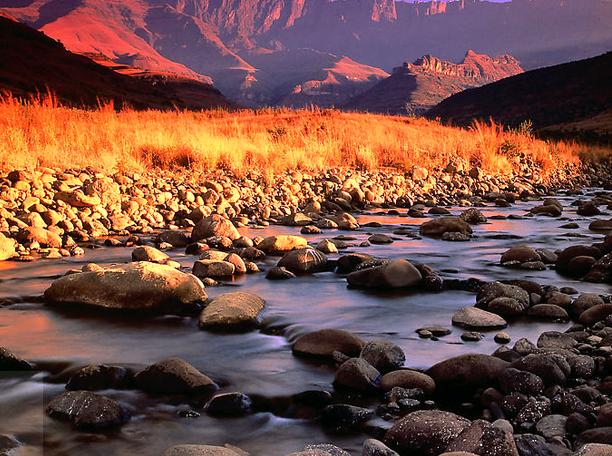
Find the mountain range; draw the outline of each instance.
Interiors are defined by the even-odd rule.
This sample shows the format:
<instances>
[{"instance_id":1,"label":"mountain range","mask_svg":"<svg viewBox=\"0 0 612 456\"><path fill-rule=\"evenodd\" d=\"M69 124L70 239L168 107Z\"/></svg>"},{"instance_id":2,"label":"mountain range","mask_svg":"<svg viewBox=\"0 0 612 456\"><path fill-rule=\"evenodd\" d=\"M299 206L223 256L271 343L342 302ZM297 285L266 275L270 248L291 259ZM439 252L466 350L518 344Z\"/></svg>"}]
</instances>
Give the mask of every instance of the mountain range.
<instances>
[{"instance_id":1,"label":"mountain range","mask_svg":"<svg viewBox=\"0 0 612 456\"><path fill-rule=\"evenodd\" d=\"M212 83L234 100L246 106L277 105L300 106L311 104L326 106L347 104L351 98L381 82L401 62L411 62L427 54L452 62L460 61L468 48L487 55L511 54L526 70L600 54L612 48L612 29L607 22L612 15L612 2L605 0L515 0L503 3L476 0L430 1L412 3L390 0L0 0L0 9L61 42L68 50L154 73L171 74L205 83Z\"/></svg>"}]
</instances>

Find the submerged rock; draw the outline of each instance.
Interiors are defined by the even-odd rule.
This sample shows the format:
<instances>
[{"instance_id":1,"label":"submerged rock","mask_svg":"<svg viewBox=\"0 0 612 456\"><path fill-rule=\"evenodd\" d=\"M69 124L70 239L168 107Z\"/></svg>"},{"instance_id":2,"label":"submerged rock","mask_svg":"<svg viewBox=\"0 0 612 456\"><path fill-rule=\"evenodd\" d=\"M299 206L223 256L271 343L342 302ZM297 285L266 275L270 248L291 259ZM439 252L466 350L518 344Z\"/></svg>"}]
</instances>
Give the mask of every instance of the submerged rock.
<instances>
[{"instance_id":1,"label":"submerged rock","mask_svg":"<svg viewBox=\"0 0 612 456\"><path fill-rule=\"evenodd\" d=\"M321 271L327 262L327 258L321 251L310 248L304 248L291 251L284 255L278 263L277 266L282 267L294 273L308 273Z\"/></svg>"},{"instance_id":2,"label":"submerged rock","mask_svg":"<svg viewBox=\"0 0 612 456\"><path fill-rule=\"evenodd\" d=\"M48 415L53 418L71 422L78 430L104 430L118 427L128 421L129 415L125 409L114 400L88 391L70 391L61 394L50 402L46 410Z\"/></svg>"},{"instance_id":3,"label":"submerged rock","mask_svg":"<svg viewBox=\"0 0 612 456\"><path fill-rule=\"evenodd\" d=\"M179 358L169 358L151 365L145 369L137 373L135 377L135 381L138 387L147 393L156 394L208 395L217 390L218 386L207 376L185 361Z\"/></svg>"},{"instance_id":4,"label":"submerged rock","mask_svg":"<svg viewBox=\"0 0 612 456\"><path fill-rule=\"evenodd\" d=\"M339 352L349 357L358 356L366 343L362 339L346 331L337 329L324 329L303 335L296 340L292 347L293 353L299 356L332 359L334 352Z\"/></svg>"},{"instance_id":5,"label":"submerged rock","mask_svg":"<svg viewBox=\"0 0 612 456\"><path fill-rule=\"evenodd\" d=\"M356 271L351 273L347 277L347 281L349 285L361 288L373 288L390 289L411 287L419 285L422 279L422 276L418 269L408 261L403 259L395 259L387 262L381 265Z\"/></svg>"},{"instance_id":6,"label":"submerged rock","mask_svg":"<svg viewBox=\"0 0 612 456\"><path fill-rule=\"evenodd\" d=\"M441 237L446 233L460 233L467 236L472 235L472 229L469 223L459 217L441 217L423 223L420 227L420 234L428 236Z\"/></svg>"},{"instance_id":7,"label":"submerged rock","mask_svg":"<svg viewBox=\"0 0 612 456\"><path fill-rule=\"evenodd\" d=\"M200 315L199 320L200 327L205 329L225 331L233 331L247 329L257 326L260 314L265 309L265 301L258 296L250 293L242 292L233 292L220 295L216 297L208 303Z\"/></svg>"}]
</instances>

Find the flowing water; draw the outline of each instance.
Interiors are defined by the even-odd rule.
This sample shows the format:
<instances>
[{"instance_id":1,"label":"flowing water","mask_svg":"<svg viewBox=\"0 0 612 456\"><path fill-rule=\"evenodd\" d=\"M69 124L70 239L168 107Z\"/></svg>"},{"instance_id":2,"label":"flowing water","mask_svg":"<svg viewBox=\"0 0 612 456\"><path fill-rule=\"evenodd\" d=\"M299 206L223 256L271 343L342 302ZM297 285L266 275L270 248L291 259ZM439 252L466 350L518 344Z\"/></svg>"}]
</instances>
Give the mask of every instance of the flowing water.
<instances>
[{"instance_id":1,"label":"flowing water","mask_svg":"<svg viewBox=\"0 0 612 456\"><path fill-rule=\"evenodd\" d=\"M491 332L479 343L463 343L460 339L461 330L455 328L450 336L435 341L418 339L414 330L425 325L450 325L450 318L458 307L475 304L475 294L459 291L424 293L405 291L386 294L347 289L345 279L331 272L304 276L281 282L267 281L264 274L247 275L224 287L208 288L209 297L239 288L266 298L265 329L244 334L220 335L199 330L194 318L103 315L49 308L31 296L39 296L54 278L90 262L106 264L130 261L131 248L100 248L87 250L84 257L26 263L0 262L0 298L25 297L24 302L0 308L0 345L53 371L100 363L115 363L139 368L172 355L182 357L222 385L221 391L237 391L276 399L308 390L331 390L333 369L292 357L289 343L304 332L329 327L347 329L366 339L385 338L399 345L406 353L408 368L426 368L443 359L469 352L492 353L497 346ZM317 422L286 418L261 412L244 418L221 419L208 417L182 418L176 412L187 408L186 404L163 402L132 390L103 392L127 405L134 418L118 432L110 434L89 434L72 431L68 425L44 417L43 401L62 392L64 384L45 381L46 372L26 376L0 379L0 432L15 435L34 454L43 453L50 455L160 454L170 445L183 443L232 444L255 455L284 455L302 449L305 444L331 442L358 455L365 435L339 436L325 434ZM427 264L447 278L475 277L485 280L523 278L558 286L571 286L582 292L611 293L609 285L578 282L558 275L554 270L524 271L505 269L498 265L501 252L518 243L557 250L577 243L591 244L602 237L587 230L592 218L579 217L570 205L575 197L558 197L566 207L562 218L498 218L494 216L525 215L525 210L539 203L519 203L509 208L481 208L490 223L474 227L475 238L469 242L446 242L434 239L397 236L394 244L347 249L390 258L403 257ZM351 232L324 231L323 235L307 236L311 242L341 234L356 237L355 246L373 233L390 233L402 225L416 231L424 220L382 213L359 214L359 223L379 222L384 226ZM564 330L570 325L525 321L514 321L507 330L514 340L525 336L534 341L546 329ZM271 226L263 229L243 228L242 232L250 236L300 232L297 228ZM170 255L189 268L195 259L177 250ZM558 228L569 220L578 222L580 228L572 231ZM278 260L269 257L260 267L265 270ZM462 209L451 207L452 214L459 214Z\"/></svg>"}]
</instances>

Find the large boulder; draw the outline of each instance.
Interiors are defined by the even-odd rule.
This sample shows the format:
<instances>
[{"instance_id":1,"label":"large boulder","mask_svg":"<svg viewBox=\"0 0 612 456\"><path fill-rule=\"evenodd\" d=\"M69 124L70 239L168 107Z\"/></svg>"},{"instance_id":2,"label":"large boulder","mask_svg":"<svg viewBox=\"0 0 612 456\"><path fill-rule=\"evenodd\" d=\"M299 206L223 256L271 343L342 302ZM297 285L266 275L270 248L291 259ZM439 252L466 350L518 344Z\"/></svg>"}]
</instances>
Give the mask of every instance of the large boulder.
<instances>
[{"instance_id":1,"label":"large boulder","mask_svg":"<svg viewBox=\"0 0 612 456\"><path fill-rule=\"evenodd\" d=\"M447 452L463 452L487 456L519 456L519 454L511 432L493 425L486 421L482 420L475 420L470 426L463 430L461 434L450 443L446 449Z\"/></svg>"},{"instance_id":2,"label":"large boulder","mask_svg":"<svg viewBox=\"0 0 612 456\"><path fill-rule=\"evenodd\" d=\"M214 381L187 362L179 358L169 358L153 364L136 374L134 378L137 386L144 391L151 394L171 394L194 395L208 395L219 389Z\"/></svg>"},{"instance_id":3,"label":"large boulder","mask_svg":"<svg viewBox=\"0 0 612 456\"><path fill-rule=\"evenodd\" d=\"M11 258L16 255L15 245L15 241L11 238L7 238L4 234L0 233L0 262Z\"/></svg>"},{"instance_id":4,"label":"large boulder","mask_svg":"<svg viewBox=\"0 0 612 456\"><path fill-rule=\"evenodd\" d=\"M509 363L498 358L492 356L481 354L467 354L448 359L436 364L429 369L426 373L433 378L439 391L455 392L456 391L472 391L481 387L488 387L497 382L497 380L502 371L508 367Z\"/></svg>"},{"instance_id":5,"label":"large boulder","mask_svg":"<svg viewBox=\"0 0 612 456\"><path fill-rule=\"evenodd\" d=\"M41 227L26 227L17 233L17 240L22 243L27 244L35 242L44 247L57 248L62 248L62 238L56 233Z\"/></svg>"},{"instance_id":6,"label":"large boulder","mask_svg":"<svg viewBox=\"0 0 612 456\"><path fill-rule=\"evenodd\" d=\"M459 326L467 329L482 330L487 330L504 328L507 326L507 322L500 316L490 312L474 307L464 307L455 313L452 318L453 325Z\"/></svg>"},{"instance_id":7,"label":"large boulder","mask_svg":"<svg viewBox=\"0 0 612 456\"><path fill-rule=\"evenodd\" d=\"M200 315L199 320L200 327L205 329L225 331L232 331L248 329L257 326L259 317L265 306L265 301L258 296L250 293L242 292L233 292L220 295L211 300L206 306Z\"/></svg>"},{"instance_id":8,"label":"large boulder","mask_svg":"<svg viewBox=\"0 0 612 456\"><path fill-rule=\"evenodd\" d=\"M428 236L440 237L447 233L460 233L468 236L472 234L472 228L466 221L459 217L441 217L423 223L420 227L420 234Z\"/></svg>"},{"instance_id":9,"label":"large boulder","mask_svg":"<svg viewBox=\"0 0 612 456\"><path fill-rule=\"evenodd\" d=\"M295 249L307 247L307 241L304 237L289 235L276 235L264 238L257 246L257 248L269 254L278 255L291 251Z\"/></svg>"},{"instance_id":10,"label":"large boulder","mask_svg":"<svg viewBox=\"0 0 612 456\"><path fill-rule=\"evenodd\" d=\"M28 371L33 369L33 366L27 361L19 357L4 347L0 347L0 372L5 371Z\"/></svg>"},{"instance_id":11,"label":"large boulder","mask_svg":"<svg viewBox=\"0 0 612 456\"><path fill-rule=\"evenodd\" d=\"M288 270L294 273L308 273L321 271L327 262L327 258L321 251L310 248L302 248L286 253L278 262L277 266L286 268Z\"/></svg>"},{"instance_id":12,"label":"large boulder","mask_svg":"<svg viewBox=\"0 0 612 456\"><path fill-rule=\"evenodd\" d=\"M149 246L140 246L135 248L132 252L132 261L138 262L139 261L147 261L160 264L164 264L168 262L170 258L167 254L153 247Z\"/></svg>"},{"instance_id":13,"label":"large boulder","mask_svg":"<svg viewBox=\"0 0 612 456\"><path fill-rule=\"evenodd\" d=\"M110 389L118 389L128 387L130 380L130 372L125 368L120 366L100 365L90 365L82 368L71 377L66 385L66 389L72 391L83 390L92 391Z\"/></svg>"},{"instance_id":14,"label":"large boulder","mask_svg":"<svg viewBox=\"0 0 612 456\"><path fill-rule=\"evenodd\" d=\"M53 399L48 405L46 411L49 416L56 419L72 423L74 427L80 430L104 430L119 427L129 419L129 415L125 409L114 400L88 391L68 391Z\"/></svg>"},{"instance_id":15,"label":"large boulder","mask_svg":"<svg viewBox=\"0 0 612 456\"><path fill-rule=\"evenodd\" d=\"M567 361L562 356L552 353L533 353L516 360L511 367L522 371L526 371L536 375L542 379L546 385L564 385L571 372L571 368Z\"/></svg>"},{"instance_id":16,"label":"large boulder","mask_svg":"<svg viewBox=\"0 0 612 456\"><path fill-rule=\"evenodd\" d=\"M500 261L501 265L510 264L521 264L527 262L531 262L542 261L540 256L535 249L525 245L519 245L511 248L502 254Z\"/></svg>"},{"instance_id":17,"label":"large boulder","mask_svg":"<svg viewBox=\"0 0 612 456\"><path fill-rule=\"evenodd\" d=\"M362 339L346 331L337 329L325 329L309 333L298 338L292 346L293 353L298 356L310 357L327 359L331 360L334 352L338 352L350 357L358 356L366 343Z\"/></svg>"},{"instance_id":18,"label":"large boulder","mask_svg":"<svg viewBox=\"0 0 612 456\"><path fill-rule=\"evenodd\" d=\"M400 453L415 456L436 456L443 452L450 443L470 425L470 421L464 418L449 412L434 410L412 412L396 422L386 434L385 443Z\"/></svg>"},{"instance_id":19,"label":"large boulder","mask_svg":"<svg viewBox=\"0 0 612 456\"><path fill-rule=\"evenodd\" d=\"M195 276L202 279L207 278L220 278L231 277L236 271L236 266L228 261L212 259L203 259L195 261L192 272Z\"/></svg>"},{"instance_id":20,"label":"large boulder","mask_svg":"<svg viewBox=\"0 0 612 456\"><path fill-rule=\"evenodd\" d=\"M114 266L94 271L71 274L55 280L44 294L47 303L83 304L103 309L160 312L190 312L208 298L202 282L193 275L183 273L169 266L146 262L136 262L130 264Z\"/></svg>"},{"instance_id":21,"label":"large boulder","mask_svg":"<svg viewBox=\"0 0 612 456\"><path fill-rule=\"evenodd\" d=\"M599 321L604 320L608 316L612 314L612 304L600 304L591 307L583 312L582 313L579 318L579 322L584 325L590 326Z\"/></svg>"},{"instance_id":22,"label":"large boulder","mask_svg":"<svg viewBox=\"0 0 612 456\"><path fill-rule=\"evenodd\" d=\"M212 237L223 237L235 240L241 237L241 235L231 221L224 217L218 214L213 214L204 218L196 224L192 231L191 238L193 242Z\"/></svg>"},{"instance_id":23,"label":"large boulder","mask_svg":"<svg viewBox=\"0 0 612 456\"><path fill-rule=\"evenodd\" d=\"M403 259L396 259L387 262L381 265L356 271L351 273L347 277L347 281L349 285L361 288L373 288L390 289L412 287L419 285L422 280L422 276L418 269L408 261Z\"/></svg>"},{"instance_id":24,"label":"large boulder","mask_svg":"<svg viewBox=\"0 0 612 456\"><path fill-rule=\"evenodd\" d=\"M436 385L434 380L428 375L418 371L405 369L390 372L384 375L381 380L381 389L385 391L390 391L395 387L399 387L409 389L419 388L429 395L433 394L435 391Z\"/></svg>"},{"instance_id":25,"label":"large boulder","mask_svg":"<svg viewBox=\"0 0 612 456\"><path fill-rule=\"evenodd\" d=\"M401 348L391 342L382 340L375 340L367 343L362 350L360 356L381 372L385 373L402 367L405 361L405 354Z\"/></svg>"},{"instance_id":26,"label":"large boulder","mask_svg":"<svg viewBox=\"0 0 612 456\"><path fill-rule=\"evenodd\" d=\"M345 388L367 392L378 388L380 384L380 380L381 376L378 370L371 365L365 360L361 358L351 358L344 362L338 369L335 376L334 383L335 387Z\"/></svg>"}]
</instances>

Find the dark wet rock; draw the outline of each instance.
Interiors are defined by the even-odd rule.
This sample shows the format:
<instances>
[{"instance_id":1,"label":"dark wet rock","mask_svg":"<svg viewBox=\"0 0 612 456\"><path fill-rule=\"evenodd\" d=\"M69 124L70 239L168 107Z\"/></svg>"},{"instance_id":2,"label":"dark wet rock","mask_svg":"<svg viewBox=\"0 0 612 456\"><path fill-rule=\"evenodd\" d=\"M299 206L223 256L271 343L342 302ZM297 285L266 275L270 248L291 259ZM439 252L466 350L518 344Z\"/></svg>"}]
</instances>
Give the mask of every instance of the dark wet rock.
<instances>
[{"instance_id":1,"label":"dark wet rock","mask_svg":"<svg viewBox=\"0 0 612 456\"><path fill-rule=\"evenodd\" d=\"M329 431L339 433L343 433L353 431L366 421L374 414L368 409L345 404L332 404L334 405L329 405L324 408L321 415L321 422L324 428Z\"/></svg>"},{"instance_id":2,"label":"dark wet rock","mask_svg":"<svg viewBox=\"0 0 612 456\"><path fill-rule=\"evenodd\" d=\"M471 225L475 225L485 223L487 222L487 218L477 209L471 208L461 213L460 218L462 219Z\"/></svg>"},{"instance_id":3,"label":"dark wet rock","mask_svg":"<svg viewBox=\"0 0 612 456\"><path fill-rule=\"evenodd\" d=\"M538 376L544 381L546 385L564 385L571 372L571 367L563 357L559 355L548 353L532 353L512 363L511 367L524 371L530 372Z\"/></svg>"},{"instance_id":4,"label":"dark wet rock","mask_svg":"<svg viewBox=\"0 0 612 456\"><path fill-rule=\"evenodd\" d=\"M276 266L276 267L271 268L267 271L266 275L266 279L271 280L288 280L296 277L296 275L292 272L283 267Z\"/></svg>"},{"instance_id":5,"label":"dark wet rock","mask_svg":"<svg viewBox=\"0 0 612 456\"><path fill-rule=\"evenodd\" d=\"M541 334L538 339L537 344L538 348L567 349L571 349L577 345L577 341L570 336L566 334L556 331L548 331Z\"/></svg>"},{"instance_id":6,"label":"dark wet rock","mask_svg":"<svg viewBox=\"0 0 612 456\"><path fill-rule=\"evenodd\" d=\"M391 391L396 387L400 387L406 389L420 389L429 396L435 392L436 385L434 380L429 375L413 370L403 369L390 372L384 375L383 376L380 383L381 388L385 391Z\"/></svg>"},{"instance_id":7,"label":"dark wet rock","mask_svg":"<svg viewBox=\"0 0 612 456\"><path fill-rule=\"evenodd\" d=\"M402 259L396 259L387 262L381 265L353 272L347 276L347 281L349 285L361 288L377 288L388 289L412 287L419 285L422 279L421 273L409 261Z\"/></svg>"},{"instance_id":8,"label":"dark wet rock","mask_svg":"<svg viewBox=\"0 0 612 456\"><path fill-rule=\"evenodd\" d=\"M506 344L510 343L512 339L511 338L509 334L505 332L498 332L494 337L494 341L497 343L502 344Z\"/></svg>"},{"instance_id":9,"label":"dark wet rock","mask_svg":"<svg viewBox=\"0 0 612 456\"><path fill-rule=\"evenodd\" d=\"M261 250L269 254L274 255L284 254L285 253L295 249L307 247L307 241L304 237L289 235L276 235L267 237L260 242L256 247Z\"/></svg>"},{"instance_id":10,"label":"dark wet rock","mask_svg":"<svg viewBox=\"0 0 612 456\"><path fill-rule=\"evenodd\" d=\"M327 257L323 253L318 250L310 248L304 248L291 251L284 255L277 265L277 266L282 267L294 273L309 273L321 271L324 267L327 261Z\"/></svg>"},{"instance_id":11,"label":"dark wet rock","mask_svg":"<svg viewBox=\"0 0 612 456\"><path fill-rule=\"evenodd\" d=\"M258 325L261 313L265 307L265 301L258 296L251 293L241 292L233 292L220 295L216 297L209 302L201 313L199 319L199 327L206 329L220 331L227 331L242 330L252 328Z\"/></svg>"},{"instance_id":12,"label":"dark wet rock","mask_svg":"<svg viewBox=\"0 0 612 456\"><path fill-rule=\"evenodd\" d=\"M561 321L565 321L569 320L569 316L566 310L556 305L548 304L538 304L528 309L527 314L533 318L545 320Z\"/></svg>"},{"instance_id":13,"label":"dark wet rock","mask_svg":"<svg viewBox=\"0 0 612 456\"><path fill-rule=\"evenodd\" d=\"M472 235L472 227L465 221L458 217L442 217L423 223L420 227L420 234L428 236L441 237L446 233L457 232L466 235Z\"/></svg>"},{"instance_id":14,"label":"dark wet rock","mask_svg":"<svg viewBox=\"0 0 612 456\"><path fill-rule=\"evenodd\" d=\"M207 296L201 281L193 275L183 273L169 266L146 262L137 262L100 269L94 272L83 272L65 276L54 281L44 294L47 303L83 304L105 309L160 312L167 311L183 312L192 310L206 300Z\"/></svg>"},{"instance_id":15,"label":"dark wet rock","mask_svg":"<svg viewBox=\"0 0 612 456\"><path fill-rule=\"evenodd\" d=\"M575 245L577 246L572 246L565 249L559 253L556 265L556 269L560 272L568 274L572 276L574 272L569 267L571 260L577 257L592 257L597 259L602 255L599 249L595 247L582 245Z\"/></svg>"},{"instance_id":16,"label":"dark wet rock","mask_svg":"<svg viewBox=\"0 0 612 456\"><path fill-rule=\"evenodd\" d=\"M252 402L247 394L236 392L219 394L210 399L205 408L207 413L212 416L223 417L237 417L246 415L251 412Z\"/></svg>"},{"instance_id":17,"label":"dark wet rock","mask_svg":"<svg viewBox=\"0 0 612 456\"><path fill-rule=\"evenodd\" d=\"M571 274L576 277L580 277L586 275L593 267L597 262L597 258L590 256L581 255L572 258L569 262L567 267L568 271L571 271Z\"/></svg>"},{"instance_id":18,"label":"dark wet rock","mask_svg":"<svg viewBox=\"0 0 612 456\"><path fill-rule=\"evenodd\" d=\"M577 446L588 443L598 443L612 445L612 427L595 427L597 428L590 429L583 432L578 436L576 443Z\"/></svg>"},{"instance_id":19,"label":"dark wet rock","mask_svg":"<svg viewBox=\"0 0 612 456\"><path fill-rule=\"evenodd\" d=\"M603 300L599 295L592 293L584 293L579 296L572 302L570 306L571 312L575 317L579 317L583 312L594 306L599 305L606 304Z\"/></svg>"},{"instance_id":20,"label":"dark wet rock","mask_svg":"<svg viewBox=\"0 0 612 456\"><path fill-rule=\"evenodd\" d=\"M346 331L337 329L324 329L317 331L308 333L298 338L293 345L292 348L294 355L300 356L320 358L331 360L334 352L339 352L349 357L358 357L365 344L362 339Z\"/></svg>"},{"instance_id":21,"label":"dark wet rock","mask_svg":"<svg viewBox=\"0 0 612 456\"><path fill-rule=\"evenodd\" d=\"M515 299L507 297L499 297L490 301L487 307L487 309L495 314L508 317L518 316L524 313L527 308L527 304L521 302Z\"/></svg>"},{"instance_id":22,"label":"dark wet rock","mask_svg":"<svg viewBox=\"0 0 612 456\"><path fill-rule=\"evenodd\" d=\"M577 435L590 428L591 428L591 423L589 419L580 413L572 413L567 417L566 424L566 430L571 434Z\"/></svg>"},{"instance_id":23,"label":"dark wet rock","mask_svg":"<svg viewBox=\"0 0 612 456\"><path fill-rule=\"evenodd\" d=\"M330 444L313 444L304 446L304 450L296 453L292 453L287 456L351 456L349 453L338 447L334 445Z\"/></svg>"},{"instance_id":24,"label":"dark wet rock","mask_svg":"<svg viewBox=\"0 0 612 456\"><path fill-rule=\"evenodd\" d=\"M4 347L0 347L0 371L6 372L15 371L28 371L33 369L33 366L27 361L19 357Z\"/></svg>"},{"instance_id":25,"label":"dark wet rock","mask_svg":"<svg viewBox=\"0 0 612 456\"><path fill-rule=\"evenodd\" d=\"M548 304L553 304L562 307L566 310L570 305L573 299L569 295L562 293L558 291L549 291L544 297L545 302Z\"/></svg>"},{"instance_id":26,"label":"dark wet rock","mask_svg":"<svg viewBox=\"0 0 612 456\"><path fill-rule=\"evenodd\" d=\"M121 389L129 386L131 379L131 373L125 368L120 366L104 365L90 365L82 368L71 377L66 386L66 390L82 390L93 391L109 389Z\"/></svg>"},{"instance_id":27,"label":"dark wet rock","mask_svg":"<svg viewBox=\"0 0 612 456\"><path fill-rule=\"evenodd\" d=\"M129 415L127 411L113 399L90 392L86 391L71 391L63 393L59 396L53 399L48 405L46 409L47 414L52 418L72 423L74 427L80 430L105 430L119 427L129 420Z\"/></svg>"},{"instance_id":28,"label":"dark wet rock","mask_svg":"<svg viewBox=\"0 0 612 456\"><path fill-rule=\"evenodd\" d=\"M368 240L371 244L390 244L394 242L392 238L390 236L383 234L374 234L369 237Z\"/></svg>"},{"instance_id":29,"label":"dark wet rock","mask_svg":"<svg viewBox=\"0 0 612 456\"><path fill-rule=\"evenodd\" d=\"M574 456L609 456L612 452L612 444L598 443L589 443L578 448L578 450L574 454Z\"/></svg>"},{"instance_id":30,"label":"dark wet rock","mask_svg":"<svg viewBox=\"0 0 612 456\"><path fill-rule=\"evenodd\" d=\"M207 395L212 393L219 388L213 381L190 364L179 358L169 358L151 365L135 375L135 381L137 386L145 392L153 394L175 394L198 395Z\"/></svg>"},{"instance_id":31,"label":"dark wet rock","mask_svg":"<svg viewBox=\"0 0 612 456\"><path fill-rule=\"evenodd\" d=\"M360 264L369 262L375 259L370 255L359 253L349 253L351 254L344 255L339 258L337 264L337 273L342 274L348 274L355 271Z\"/></svg>"},{"instance_id":32,"label":"dark wet rock","mask_svg":"<svg viewBox=\"0 0 612 456\"><path fill-rule=\"evenodd\" d=\"M520 354L522 356L533 353L537 351L537 346L527 339L525 338L521 338L516 341L513 350Z\"/></svg>"},{"instance_id":33,"label":"dark wet rock","mask_svg":"<svg viewBox=\"0 0 612 456\"><path fill-rule=\"evenodd\" d=\"M23 444L16 439L10 436L6 435L0 434L0 455L7 456L14 454L15 450L19 448Z\"/></svg>"},{"instance_id":34,"label":"dark wet rock","mask_svg":"<svg viewBox=\"0 0 612 456\"><path fill-rule=\"evenodd\" d=\"M442 235L441 239L445 241L458 242L465 242L470 240L471 239L471 235L459 232L446 232Z\"/></svg>"},{"instance_id":35,"label":"dark wet rock","mask_svg":"<svg viewBox=\"0 0 612 456\"><path fill-rule=\"evenodd\" d=\"M588 201L581 204L580 205L576 211L578 215L585 216L593 216L601 214L601 212L598 208L593 202L589 201Z\"/></svg>"},{"instance_id":36,"label":"dark wet rock","mask_svg":"<svg viewBox=\"0 0 612 456\"><path fill-rule=\"evenodd\" d=\"M443 452L448 445L462 432L470 425L470 421L452 413L443 411L431 410L429 411L416 411L407 415L395 423L385 436L385 443L402 454L408 454L416 456L436 456Z\"/></svg>"},{"instance_id":37,"label":"dark wet rock","mask_svg":"<svg viewBox=\"0 0 612 456\"><path fill-rule=\"evenodd\" d=\"M443 326L430 326L426 327L420 328L415 331L421 336L425 338L422 334L426 334L428 338L429 337L443 337L448 335L452 333L451 329Z\"/></svg>"},{"instance_id":38,"label":"dark wet rock","mask_svg":"<svg viewBox=\"0 0 612 456\"><path fill-rule=\"evenodd\" d=\"M452 323L454 325L469 329L478 329L483 330L504 328L507 326L507 322L498 315L475 307L464 307L455 313L452 318Z\"/></svg>"},{"instance_id":39,"label":"dark wet rock","mask_svg":"<svg viewBox=\"0 0 612 456\"><path fill-rule=\"evenodd\" d=\"M488 307L489 303L495 299L502 297L514 299L527 308L529 304L529 292L518 286L505 284L498 282L492 282L484 285L478 290L476 299L478 307Z\"/></svg>"},{"instance_id":40,"label":"dark wet rock","mask_svg":"<svg viewBox=\"0 0 612 456\"><path fill-rule=\"evenodd\" d=\"M597 423L596 421L598 427L612 427L612 403L608 403L601 406L598 412L597 417Z\"/></svg>"},{"instance_id":41,"label":"dark wet rock","mask_svg":"<svg viewBox=\"0 0 612 456\"><path fill-rule=\"evenodd\" d=\"M234 451L233 449L225 447L206 445L185 444L183 445L176 445L165 450L162 456L244 456L243 452Z\"/></svg>"},{"instance_id":42,"label":"dark wet rock","mask_svg":"<svg viewBox=\"0 0 612 456\"><path fill-rule=\"evenodd\" d=\"M514 437L517 448L519 452L520 456L568 456L572 453L565 448L555 445L550 444L541 436L533 434L516 434Z\"/></svg>"},{"instance_id":43,"label":"dark wet rock","mask_svg":"<svg viewBox=\"0 0 612 456\"><path fill-rule=\"evenodd\" d=\"M536 423L536 429L538 433L544 437L549 441L556 437L565 437L566 433L566 427L567 417L560 415L556 415L554 414L545 416Z\"/></svg>"},{"instance_id":44,"label":"dark wet rock","mask_svg":"<svg viewBox=\"0 0 612 456\"><path fill-rule=\"evenodd\" d=\"M364 359L380 372L383 373L390 372L403 366L405 361L405 355L402 349L398 346L388 341L369 341L364 347L361 352L360 357Z\"/></svg>"},{"instance_id":45,"label":"dark wet rock","mask_svg":"<svg viewBox=\"0 0 612 456\"><path fill-rule=\"evenodd\" d=\"M505 265L520 264L528 262L540 261L541 259L540 255L536 251L536 250L528 246L524 245L520 245L511 248L501 255L500 264Z\"/></svg>"},{"instance_id":46,"label":"dark wet rock","mask_svg":"<svg viewBox=\"0 0 612 456\"><path fill-rule=\"evenodd\" d=\"M167 230L160 233L156 238L156 243L159 244L166 243L172 245L172 247L178 248L187 247L190 243L190 238L185 232L176 230Z\"/></svg>"},{"instance_id":47,"label":"dark wet rock","mask_svg":"<svg viewBox=\"0 0 612 456\"><path fill-rule=\"evenodd\" d=\"M368 439L364 441L362 452L362 456L398 456L400 455L388 447L382 442L378 440L374 439Z\"/></svg>"},{"instance_id":48,"label":"dark wet rock","mask_svg":"<svg viewBox=\"0 0 612 456\"><path fill-rule=\"evenodd\" d=\"M478 332L474 331L466 331L461 334L461 339L466 342L476 342L481 340L484 336L484 335Z\"/></svg>"},{"instance_id":49,"label":"dark wet rock","mask_svg":"<svg viewBox=\"0 0 612 456\"><path fill-rule=\"evenodd\" d=\"M552 411L559 414L568 415L575 413L589 414L593 411L591 407L587 405L576 396L574 394L564 391L560 391L552 397L551 402Z\"/></svg>"},{"instance_id":50,"label":"dark wet rock","mask_svg":"<svg viewBox=\"0 0 612 456\"><path fill-rule=\"evenodd\" d=\"M193 229L191 236L192 242L196 242L200 240L212 237L224 237L233 240L238 239L241 235L231 221L220 215L214 214L204 218L199 222L196 225Z\"/></svg>"},{"instance_id":51,"label":"dark wet rock","mask_svg":"<svg viewBox=\"0 0 612 456\"><path fill-rule=\"evenodd\" d=\"M582 313L579 318L579 322L584 325L590 326L596 323L605 319L610 315L612 315L612 304L600 304L591 307Z\"/></svg>"},{"instance_id":52,"label":"dark wet rock","mask_svg":"<svg viewBox=\"0 0 612 456\"><path fill-rule=\"evenodd\" d=\"M562 214L562 209L560 206L552 204L547 204L535 207L530 210L530 213L536 215L541 215L553 217L560 217Z\"/></svg>"},{"instance_id":53,"label":"dark wet rock","mask_svg":"<svg viewBox=\"0 0 612 456\"><path fill-rule=\"evenodd\" d=\"M455 357L436 364L429 369L426 373L434 379L439 392L448 392L452 394L464 390L471 391L481 387L485 387L495 383L501 372L509 366L507 362L492 356L480 354L468 354Z\"/></svg>"},{"instance_id":54,"label":"dark wet rock","mask_svg":"<svg viewBox=\"0 0 612 456\"><path fill-rule=\"evenodd\" d=\"M516 392L528 395L537 395L542 393L544 389L544 383L540 377L532 373L525 371L521 371L514 368L507 368L500 374L499 381L500 389L506 394Z\"/></svg>"},{"instance_id":55,"label":"dark wet rock","mask_svg":"<svg viewBox=\"0 0 612 456\"><path fill-rule=\"evenodd\" d=\"M550 399L543 397L539 398L530 398L526 404L519 411L515 418L516 423L521 424L535 424L545 416L550 414L551 408Z\"/></svg>"},{"instance_id":56,"label":"dark wet rock","mask_svg":"<svg viewBox=\"0 0 612 456\"><path fill-rule=\"evenodd\" d=\"M612 220L594 220L589 226L589 230L597 232L607 232L612 231Z\"/></svg>"},{"instance_id":57,"label":"dark wet rock","mask_svg":"<svg viewBox=\"0 0 612 456\"><path fill-rule=\"evenodd\" d=\"M476 454L483 456L518 456L518 452L511 432L507 432L483 420L476 420L461 432L446 448L446 452L466 452Z\"/></svg>"},{"instance_id":58,"label":"dark wet rock","mask_svg":"<svg viewBox=\"0 0 612 456\"><path fill-rule=\"evenodd\" d=\"M351 358L343 363L337 370L335 375L334 384L337 387L366 392L374 390L379 387L381 378L380 372L366 361L360 358Z\"/></svg>"}]
</instances>

